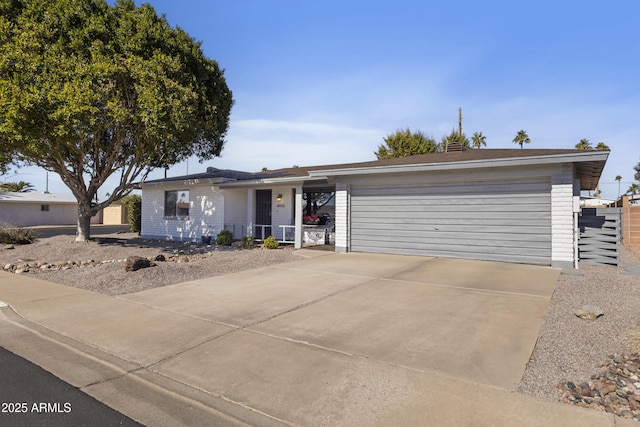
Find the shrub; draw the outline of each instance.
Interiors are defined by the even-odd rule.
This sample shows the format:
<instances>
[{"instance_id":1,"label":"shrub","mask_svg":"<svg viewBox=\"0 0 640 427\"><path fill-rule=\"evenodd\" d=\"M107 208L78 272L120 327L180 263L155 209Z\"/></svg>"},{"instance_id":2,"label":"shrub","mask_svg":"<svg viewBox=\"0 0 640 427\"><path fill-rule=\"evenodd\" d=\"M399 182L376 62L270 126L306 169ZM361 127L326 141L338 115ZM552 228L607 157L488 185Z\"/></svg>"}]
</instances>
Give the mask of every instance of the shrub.
<instances>
[{"instance_id":1,"label":"shrub","mask_svg":"<svg viewBox=\"0 0 640 427\"><path fill-rule=\"evenodd\" d=\"M254 239L253 236L243 236L242 241L242 246L244 249L248 249L252 248Z\"/></svg>"},{"instance_id":2,"label":"shrub","mask_svg":"<svg viewBox=\"0 0 640 427\"><path fill-rule=\"evenodd\" d=\"M141 204L142 198L138 195L131 195L124 197L121 201L122 205L126 206L128 210L128 222L131 232L140 233L141 231Z\"/></svg>"},{"instance_id":3,"label":"shrub","mask_svg":"<svg viewBox=\"0 0 640 427\"><path fill-rule=\"evenodd\" d=\"M264 247L268 249L276 249L279 247L279 243L278 242L273 236L268 236L264 241Z\"/></svg>"},{"instance_id":4,"label":"shrub","mask_svg":"<svg viewBox=\"0 0 640 427\"><path fill-rule=\"evenodd\" d=\"M216 242L217 244L223 246L231 246L233 240L233 236L231 231L229 230L223 230L217 235Z\"/></svg>"},{"instance_id":5,"label":"shrub","mask_svg":"<svg viewBox=\"0 0 640 427\"><path fill-rule=\"evenodd\" d=\"M36 239L32 229L19 227L12 227L9 226L5 227L0 227L0 243L7 244L28 244L33 243Z\"/></svg>"}]
</instances>

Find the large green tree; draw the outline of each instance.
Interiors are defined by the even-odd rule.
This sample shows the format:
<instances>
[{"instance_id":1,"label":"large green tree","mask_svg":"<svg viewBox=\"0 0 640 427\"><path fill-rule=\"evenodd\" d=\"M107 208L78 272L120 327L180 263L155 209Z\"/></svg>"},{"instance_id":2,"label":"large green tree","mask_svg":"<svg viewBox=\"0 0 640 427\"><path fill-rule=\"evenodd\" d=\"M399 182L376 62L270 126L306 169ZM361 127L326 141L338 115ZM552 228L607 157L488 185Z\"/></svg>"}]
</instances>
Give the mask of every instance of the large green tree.
<instances>
[{"instance_id":1,"label":"large green tree","mask_svg":"<svg viewBox=\"0 0 640 427\"><path fill-rule=\"evenodd\" d=\"M202 161L219 155L224 145L233 96L216 61L204 56L200 44L179 28L173 28L147 4L137 7L132 0L119 0L112 6L101 0L1 0L0 8L0 154L9 155L15 162L36 165L58 174L78 201L78 241L90 238L90 218L103 208L132 191L133 182L144 179L152 169L166 167L195 155ZM94 203L98 189L112 176L119 177L119 182L104 202Z\"/></svg>"},{"instance_id":2,"label":"large green tree","mask_svg":"<svg viewBox=\"0 0 640 427\"><path fill-rule=\"evenodd\" d=\"M519 144L522 149L525 143L526 144L530 143L531 141L526 131L524 130L519 130L513 140L514 143Z\"/></svg>"},{"instance_id":3,"label":"large green tree","mask_svg":"<svg viewBox=\"0 0 640 427\"><path fill-rule=\"evenodd\" d=\"M409 156L419 154L432 153L438 151L438 146L434 139L419 131L413 132L408 128L403 130L399 130L392 134L388 135L384 138L385 145L380 145L377 152L374 153L379 160L383 159Z\"/></svg>"},{"instance_id":4,"label":"large green tree","mask_svg":"<svg viewBox=\"0 0 640 427\"><path fill-rule=\"evenodd\" d=\"M449 134L442 137L440 144L440 148L444 151L446 151L448 145L455 142L459 143L466 149L470 148L470 142L464 133L460 134L459 132L454 129Z\"/></svg>"},{"instance_id":5,"label":"large green tree","mask_svg":"<svg viewBox=\"0 0 640 427\"><path fill-rule=\"evenodd\" d=\"M582 139L581 139L579 143L575 145L575 148L581 150L592 150L593 148L591 144L588 139L584 138Z\"/></svg>"}]
</instances>

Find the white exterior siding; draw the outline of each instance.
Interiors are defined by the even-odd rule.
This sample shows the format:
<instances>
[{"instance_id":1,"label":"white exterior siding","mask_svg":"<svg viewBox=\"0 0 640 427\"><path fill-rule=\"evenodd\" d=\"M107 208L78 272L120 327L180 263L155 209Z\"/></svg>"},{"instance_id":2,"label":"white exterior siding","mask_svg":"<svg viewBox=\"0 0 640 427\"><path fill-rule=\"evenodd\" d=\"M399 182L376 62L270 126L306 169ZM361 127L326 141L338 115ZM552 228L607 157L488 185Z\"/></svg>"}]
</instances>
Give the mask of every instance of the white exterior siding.
<instances>
[{"instance_id":1,"label":"white exterior siding","mask_svg":"<svg viewBox=\"0 0 640 427\"><path fill-rule=\"evenodd\" d=\"M185 241L196 241L213 229L213 233L217 233L224 228L224 197L220 194L214 192L210 186L187 186L179 184L177 185L152 188L145 188L142 200L142 236L148 238L155 238ZM189 216L184 218L179 217L175 218L165 217L164 208L165 192L173 190L189 190Z\"/></svg>"},{"instance_id":2,"label":"white exterior siding","mask_svg":"<svg viewBox=\"0 0 640 427\"><path fill-rule=\"evenodd\" d=\"M348 214L349 206L349 186L345 184L336 184L335 205L335 247L337 252L349 252L349 212Z\"/></svg>"},{"instance_id":3,"label":"white exterior siding","mask_svg":"<svg viewBox=\"0 0 640 427\"><path fill-rule=\"evenodd\" d=\"M574 185L573 170L573 166L569 164L562 166L552 178L551 202L552 204L552 265L563 268L569 268L573 267L575 254L574 242L575 234L573 207Z\"/></svg>"}]
</instances>

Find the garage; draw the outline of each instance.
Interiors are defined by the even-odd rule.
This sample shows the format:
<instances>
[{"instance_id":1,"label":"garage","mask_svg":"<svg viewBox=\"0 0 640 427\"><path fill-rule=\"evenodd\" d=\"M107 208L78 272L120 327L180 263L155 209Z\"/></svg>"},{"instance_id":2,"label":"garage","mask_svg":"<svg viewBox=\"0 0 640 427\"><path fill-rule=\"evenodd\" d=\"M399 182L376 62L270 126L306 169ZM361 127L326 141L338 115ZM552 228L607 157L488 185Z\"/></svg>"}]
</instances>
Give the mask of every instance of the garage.
<instances>
[{"instance_id":1,"label":"garage","mask_svg":"<svg viewBox=\"0 0 640 427\"><path fill-rule=\"evenodd\" d=\"M550 265L552 249L551 216L551 183L549 178L521 180L505 180L443 183L410 184L389 186L355 185L351 187L351 202L350 235L352 251L451 257Z\"/></svg>"}]
</instances>

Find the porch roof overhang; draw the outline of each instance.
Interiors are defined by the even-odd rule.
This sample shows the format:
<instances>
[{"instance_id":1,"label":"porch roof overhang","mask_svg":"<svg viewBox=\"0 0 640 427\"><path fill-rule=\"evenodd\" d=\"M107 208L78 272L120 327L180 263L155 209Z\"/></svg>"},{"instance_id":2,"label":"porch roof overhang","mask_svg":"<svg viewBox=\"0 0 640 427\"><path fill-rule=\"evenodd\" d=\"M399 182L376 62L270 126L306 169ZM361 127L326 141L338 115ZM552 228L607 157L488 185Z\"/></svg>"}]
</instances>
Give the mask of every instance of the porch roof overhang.
<instances>
[{"instance_id":1,"label":"porch roof overhang","mask_svg":"<svg viewBox=\"0 0 640 427\"><path fill-rule=\"evenodd\" d=\"M216 185L221 188L232 188L255 187L261 187L279 185L289 185L293 187L299 187L322 186L327 185L327 177L319 175L321 176L299 176L289 177L267 178L252 180L248 180L223 183Z\"/></svg>"}]
</instances>

